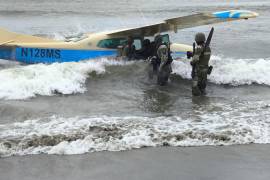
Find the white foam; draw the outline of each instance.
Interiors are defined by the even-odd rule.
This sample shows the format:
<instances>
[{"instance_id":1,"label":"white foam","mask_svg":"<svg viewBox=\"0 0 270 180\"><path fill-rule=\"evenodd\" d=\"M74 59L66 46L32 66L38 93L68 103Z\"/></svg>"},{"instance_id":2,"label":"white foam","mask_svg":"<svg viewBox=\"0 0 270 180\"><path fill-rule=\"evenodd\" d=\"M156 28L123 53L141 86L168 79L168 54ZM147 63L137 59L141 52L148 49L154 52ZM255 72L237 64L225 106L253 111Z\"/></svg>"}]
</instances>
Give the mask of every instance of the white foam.
<instances>
[{"instance_id":1,"label":"white foam","mask_svg":"<svg viewBox=\"0 0 270 180\"><path fill-rule=\"evenodd\" d=\"M240 59L230 58L219 56L212 56L210 63L214 68L212 73L209 77L210 81L217 84L229 84L234 86L247 84L249 85L253 83L268 85L270 85L270 79L267 77L270 77L270 58L264 59ZM184 59L179 61L174 61L173 66L173 72L180 75L184 78L191 79L191 67L188 60Z\"/></svg>"},{"instance_id":2,"label":"white foam","mask_svg":"<svg viewBox=\"0 0 270 180\"><path fill-rule=\"evenodd\" d=\"M51 96L56 93L67 94L82 93L86 91L85 82L91 72L95 72L98 74L106 73L105 66L118 65L126 65L134 62L128 62L103 59L92 60L75 63L76 62L64 63L55 63L50 65L40 64L24 66L14 65L11 66L7 69L0 70L0 99L25 99L37 96L35 95ZM270 85L270 63L270 59L239 59L227 58L216 56L212 56L210 63L215 67L212 73L209 77L209 81L218 84L242 85L255 83L260 84ZM183 78L190 79L191 67L188 60L184 59L182 60L177 60L173 62L173 72L182 76Z\"/></svg>"},{"instance_id":3,"label":"white foam","mask_svg":"<svg viewBox=\"0 0 270 180\"><path fill-rule=\"evenodd\" d=\"M236 103L236 108L230 104L214 104L215 108L223 109L219 112L215 111L205 113L205 109L197 110L196 115L187 120L177 116L146 117L142 116L110 117L108 116L88 117L80 117L66 118L54 116L47 119L42 119L30 120L20 123L6 124L0 125L0 156L35 154L45 153L48 154L79 154L98 151L118 151L151 146L160 146L164 145L179 146L225 145L259 143L270 143L270 127L269 104L262 102L254 102L250 103Z\"/></svg>"},{"instance_id":4,"label":"white foam","mask_svg":"<svg viewBox=\"0 0 270 180\"><path fill-rule=\"evenodd\" d=\"M24 66L17 66L13 68L6 69L0 70L0 99L24 99L34 97L37 95L43 95L50 96L56 93L66 94L81 93L86 92L85 84L86 80L91 72L95 72L99 74L105 73L105 66L110 65L123 65L128 62L110 60L106 59L100 59L96 60L83 61L78 63L74 62L64 63L56 63L48 65L43 64L39 64Z\"/></svg>"}]
</instances>

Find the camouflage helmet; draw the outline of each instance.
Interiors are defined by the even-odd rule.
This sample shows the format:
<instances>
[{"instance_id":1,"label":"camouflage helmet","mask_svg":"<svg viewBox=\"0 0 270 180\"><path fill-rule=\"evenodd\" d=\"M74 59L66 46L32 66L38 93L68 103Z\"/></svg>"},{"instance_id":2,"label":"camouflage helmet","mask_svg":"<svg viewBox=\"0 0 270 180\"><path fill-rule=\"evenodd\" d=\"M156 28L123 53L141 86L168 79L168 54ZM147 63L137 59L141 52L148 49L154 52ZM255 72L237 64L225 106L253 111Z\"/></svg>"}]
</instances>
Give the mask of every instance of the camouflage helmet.
<instances>
[{"instance_id":1,"label":"camouflage helmet","mask_svg":"<svg viewBox=\"0 0 270 180\"><path fill-rule=\"evenodd\" d=\"M197 33L195 36L195 40L197 44L198 42L198 44L204 42L205 42L206 38L204 33Z\"/></svg>"}]
</instances>

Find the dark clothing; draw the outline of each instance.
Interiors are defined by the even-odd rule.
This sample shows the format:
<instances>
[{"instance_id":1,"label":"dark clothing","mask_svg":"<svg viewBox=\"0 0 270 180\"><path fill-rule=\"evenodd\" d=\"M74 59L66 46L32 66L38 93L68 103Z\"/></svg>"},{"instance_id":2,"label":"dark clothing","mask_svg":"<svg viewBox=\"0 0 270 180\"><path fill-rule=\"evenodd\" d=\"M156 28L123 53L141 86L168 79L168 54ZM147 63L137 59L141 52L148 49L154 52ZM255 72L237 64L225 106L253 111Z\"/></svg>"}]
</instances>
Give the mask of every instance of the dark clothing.
<instances>
[{"instance_id":1,"label":"dark clothing","mask_svg":"<svg viewBox=\"0 0 270 180\"><path fill-rule=\"evenodd\" d=\"M150 56L153 56L151 57L156 56L157 56L157 51L155 42L151 42L150 47Z\"/></svg>"},{"instance_id":2,"label":"dark clothing","mask_svg":"<svg viewBox=\"0 0 270 180\"><path fill-rule=\"evenodd\" d=\"M160 66L161 61L160 58L159 58L155 56L153 58L152 56L150 63L152 64L153 68L154 75L155 74L157 74Z\"/></svg>"},{"instance_id":3,"label":"dark clothing","mask_svg":"<svg viewBox=\"0 0 270 180\"><path fill-rule=\"evenodd\" d=\"M141 59L145 60L149 58L151 55L151 50L150 45L146 46L143 46L140 50L136 52L136 59Z\"/></svg>"},{"instance_id":4,"label":"dark clothing","mask_svg":"<svg viewBox=\"0 0 270 180\"><path fill-rule=\"evenodd\" d=\"M123 54L125 58L126 57L129 61L130 60L134 59L135 55L135 47L132 43L132 45L126 45L124 48Z\"/></svg>"}]
</instances>

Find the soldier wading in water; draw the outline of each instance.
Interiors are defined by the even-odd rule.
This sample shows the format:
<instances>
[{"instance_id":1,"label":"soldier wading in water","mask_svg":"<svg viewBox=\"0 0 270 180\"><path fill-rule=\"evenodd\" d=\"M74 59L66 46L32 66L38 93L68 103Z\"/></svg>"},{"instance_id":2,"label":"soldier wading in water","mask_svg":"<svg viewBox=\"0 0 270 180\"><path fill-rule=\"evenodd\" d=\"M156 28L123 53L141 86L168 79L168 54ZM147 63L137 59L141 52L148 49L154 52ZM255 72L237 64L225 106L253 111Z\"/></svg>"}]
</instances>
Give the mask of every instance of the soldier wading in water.
<instances>
[{"instance_id":1,"label":"soldier wading in water","mask_svg":"<svg viewBox=\"0 0 270 180\"><path fill-rule=\"evenodd\" d=\"M155 37L155 41L153 53L154 53L152 58L150 58L150 62L149 67L150 65L149 76L151 80L153 77L153 75L157 75L157 84L163 86L167 84L172 70L171 64L173 60L171 55L170 48L169 49L170 44L164 43L162 41L162 37L159 35Z\"/></svg>"},{"instance_id":2,"label":"soldier wading in water","mask_svg":"<svg viewBox=\"0 0 270 180\"><path fill-rule=\"evenodd\" d=\"M195 96L206 95L205 91L207 83L207 75L210 75L213 67L211 65L209 68L209 62L211 55L211 50L209 46L212 37L213 31L213 27L206 41L205 35L202 33L197 33L195 37L195 40L197 45L196 49L195 47L195 42L193 45L193 57L191 62L190 63L192 67L192 75L191 73L192 79L192 94Z\"/></svg>"}]
</instances>

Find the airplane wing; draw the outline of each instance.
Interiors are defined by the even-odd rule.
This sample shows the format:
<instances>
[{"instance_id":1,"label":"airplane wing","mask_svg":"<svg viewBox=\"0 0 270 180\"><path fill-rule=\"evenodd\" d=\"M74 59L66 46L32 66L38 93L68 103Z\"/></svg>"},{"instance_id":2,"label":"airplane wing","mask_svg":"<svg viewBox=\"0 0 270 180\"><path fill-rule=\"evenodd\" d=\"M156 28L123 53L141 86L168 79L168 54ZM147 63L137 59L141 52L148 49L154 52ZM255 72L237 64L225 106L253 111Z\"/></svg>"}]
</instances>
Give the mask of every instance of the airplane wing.
<instances>
[{"instance_id":1,"label":"airplane wing","mask_svg":"<svg viewBox=\"0 0 270 180\"><path fill-rule=\"evenodd\" d=\"M0 46L3 45L9 44L10 43L14 44L19 43L41 43L56 42L55 40L44 38L39 37L35 36L20 34L12 32L10 32L4 29L0 28Z\"/></svg>"},{"instance_id":2,"label":"airplane wing","mask_svg":"<svg viewBox=\"0 0 270 180\"><path fill-rule=\"evenodd\" d=\"M182 29L205 25L217 23L230 21L243 19L254 18L258 16L258 14L254 12L245 10L231 10L227 11L223 11L211 13L200 13L186 16L168 19L160 23L145 26L137 28L126 29L112 32L107 35L113 35L134 36L154 36L155 34L164 32L171 31L177 32L177 30Z\"/></svg>"}]
</instances>

